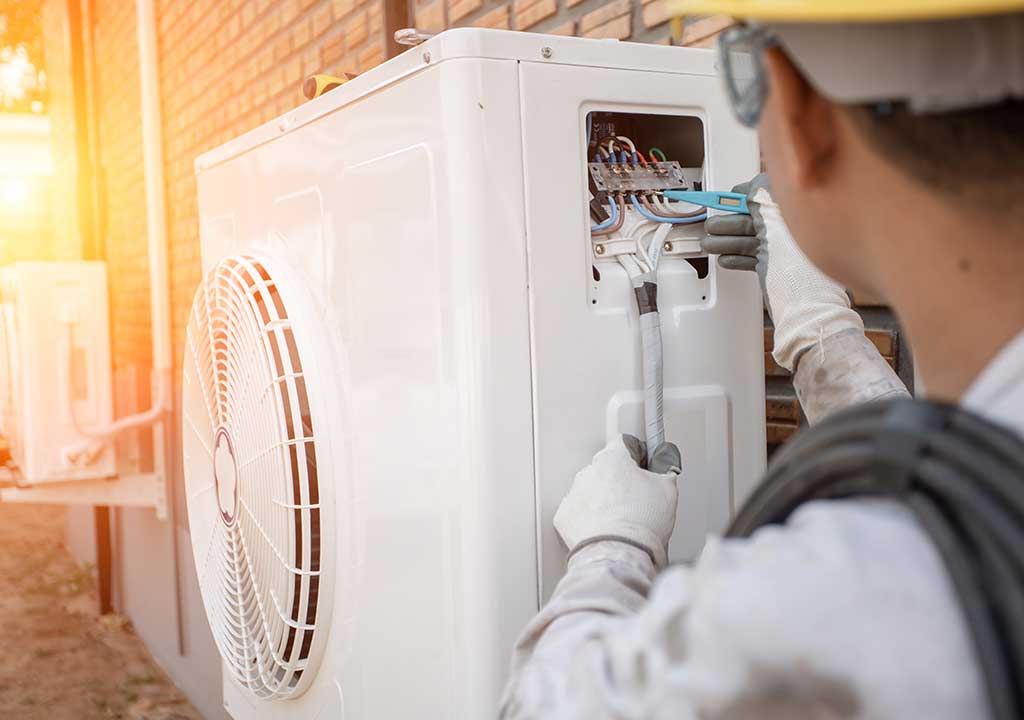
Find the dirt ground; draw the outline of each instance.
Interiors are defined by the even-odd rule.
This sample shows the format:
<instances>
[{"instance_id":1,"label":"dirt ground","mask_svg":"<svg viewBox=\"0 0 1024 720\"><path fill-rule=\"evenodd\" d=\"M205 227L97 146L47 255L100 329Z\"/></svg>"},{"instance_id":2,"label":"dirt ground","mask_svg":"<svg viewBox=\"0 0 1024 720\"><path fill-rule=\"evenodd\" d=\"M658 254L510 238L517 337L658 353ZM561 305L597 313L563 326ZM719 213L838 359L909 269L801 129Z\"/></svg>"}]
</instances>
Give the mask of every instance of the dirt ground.
<instances>
[{"instance_id":1,"label":"dirt ground","mask_svg":"<svg viewBox=\"0 0 1024 720\"><path fill-rule=\"evenodd\" d=\"M91 570L77 565L62 544L63 513L60 507L0 504L0 718L6 720L203 720L155 663L127 621L118 615L99 616L96 610L96 590Z\"/></svg>"}]
</instances>

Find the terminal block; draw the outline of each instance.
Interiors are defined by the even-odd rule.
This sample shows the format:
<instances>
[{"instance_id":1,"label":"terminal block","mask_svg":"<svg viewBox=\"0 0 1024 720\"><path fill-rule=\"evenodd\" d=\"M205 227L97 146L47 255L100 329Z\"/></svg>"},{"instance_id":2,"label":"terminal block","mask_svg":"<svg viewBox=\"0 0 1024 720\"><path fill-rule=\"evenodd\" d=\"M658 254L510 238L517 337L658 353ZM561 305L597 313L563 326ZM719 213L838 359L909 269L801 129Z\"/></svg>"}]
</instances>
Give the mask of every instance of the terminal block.
<instances>
[{"instance_id":1,"label":"terminal block","mask_svg":"<svg viewBox=\"0 0 1024 720\"><path fill-rule=\"evenodd\" d=\"M644 164L636 163L589 163L589 171L596 191L607 193L627 193L670 190L675 189L690 189L680 162L671 162L657 162Z\"/></svg>"}]
</instances>

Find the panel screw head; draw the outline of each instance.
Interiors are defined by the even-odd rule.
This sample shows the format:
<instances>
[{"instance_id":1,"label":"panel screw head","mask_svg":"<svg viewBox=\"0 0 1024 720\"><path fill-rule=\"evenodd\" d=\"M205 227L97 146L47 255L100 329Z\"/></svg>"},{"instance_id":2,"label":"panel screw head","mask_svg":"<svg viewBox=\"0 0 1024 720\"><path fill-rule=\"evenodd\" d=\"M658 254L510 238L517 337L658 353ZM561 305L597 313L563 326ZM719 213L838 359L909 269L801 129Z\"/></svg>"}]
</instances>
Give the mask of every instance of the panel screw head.
<instances>
[{"instance_id":1,"label":"panel screw head","mask_svg":"<svg viewBox=\"0 0 1024 720\"><path fill-rule=\"evenodd\" d=\"M423 60L426 64L431 62L431 53L428 51L423 53Z\"/></svg>"},{"instance_id":2,"label":"panel screw head","mask_svg":"<svg viewBox=\"0 0 1024 720\"><path fill-rule=\"evenodd\" d=\"M541 54L543 58L547 59L552 56L552 48L548 46L544 46L541 50Z\"/></svg>"},{"instance_id":3,"label":"panel screw head","mask_svg":"<svg viewBox=\"0 0 1024 720\"><path fill-rule=\"evenodd\" d=\"M663 251L667 252L671 252L673 249L673 243L671 242L665 242L663 245Z\"/></svg>"},{"instance_id":4,"label":"panel screw head","mask_svg":"<svg viewBox=\"0 0 1024 720\"><path fill-rule=\"evenodd\" d=\"M605 248L603 244L596 244L594 247L594 251L596 255L603 255L605 251Z\"/></svg>"}]
</instances>

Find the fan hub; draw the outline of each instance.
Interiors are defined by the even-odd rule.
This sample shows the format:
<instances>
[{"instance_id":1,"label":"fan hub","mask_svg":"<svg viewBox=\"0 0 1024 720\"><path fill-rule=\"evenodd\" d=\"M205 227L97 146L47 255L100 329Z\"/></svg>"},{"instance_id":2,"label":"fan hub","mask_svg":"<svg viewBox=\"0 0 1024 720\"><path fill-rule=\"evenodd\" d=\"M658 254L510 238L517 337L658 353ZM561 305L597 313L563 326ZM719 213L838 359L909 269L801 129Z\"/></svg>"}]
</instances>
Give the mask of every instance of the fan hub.
<instances>
[{"instance_id":1,"label":"fan hub","mask_svg":"<svg viewBox=\"0 0 1024 720\"><path fill-rule=\"evenodd\" d=\"M233 525L237 516L239 494L238 489L238 471L234 448L230 435L226 429L222 427L217 430L215 439L214 456L214 477L218 505L222 521L229 527Z\"/></svg>"}]
</instances>

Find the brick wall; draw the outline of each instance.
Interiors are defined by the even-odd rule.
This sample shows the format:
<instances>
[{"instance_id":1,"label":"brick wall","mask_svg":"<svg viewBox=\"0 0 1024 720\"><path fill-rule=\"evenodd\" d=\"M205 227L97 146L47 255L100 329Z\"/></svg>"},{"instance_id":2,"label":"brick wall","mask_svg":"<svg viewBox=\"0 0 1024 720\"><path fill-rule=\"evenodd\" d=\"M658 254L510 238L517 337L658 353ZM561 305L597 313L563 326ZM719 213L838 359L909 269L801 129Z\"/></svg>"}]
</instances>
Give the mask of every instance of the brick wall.
<instances>
[{"instance_id":1,"label":"brick wall","mask_svg":"<svg viewBox=\"0 0 1024 720\"><path fill-rule=\"evenodd\" d=\"M171 281L175 347L180 350L192 295L199 280L199 248L193 158L301 103L301 79L314 72L362 72L386 59L383 0L222 0L200 3L189 0L162 0L157 7ZM145 248L145 199L142 186L141 139L135 6L124 0L85 0L91 24L91 65L98 143L96 168L101 200L97 221L111 275L113 359L116 369L149 367L148 282ZM668 42L668 18L659 0L519 0L498 4L490 0L411 0L416 26L425 29L470 25L659 42ZM706 46L724 23L713 18L687 25L684 43ZM53 82L55 96L60 93L60 82Z\"/></svg>"},{"instance_id":2,"label":"brick wall","mask_svg":"<svg viewBox=\"0 0 1024 720\"><path fill-rule=\"evenodd\" d=\"M362 72L385 60L384 0L160 0L157 6L173 321L176 356L179 360L191 299L200 277L194 157L302 103L301 79L314 72ZM110 270L115 369L138 368L143 379L149 365L148 280L145 249L145 199L142 186L135 5L125 0L82 0L91 31L91 87L98 141L96 156L100 203L97 220ZM418 28L435 31L454 26L478 26L661 43L670 41L669 18L660 0L409 0L410 15ZM792 432L801 418L786 377L769 362L768 373L770 440L782 440ZM874 308L867 311L868 323L892 349L892 360L909 379L909 352L901 353L896 325L887 311ZM681 41L687 46L710 47L728 20L714 17L688 22ZM59 61L63 32L56 13L51 12L46 34ZM51 78L55 127L60 127L62 88L61 77ZM64 0L45 0L49 6L59 7Z\"/></svg>"},{"instance_id":3,"label":"brick wall","mask_svg":"<svg viewBox=\"0 0 1024 720\"><path fill-rule=\"evenodd\" d=\"M112 356L115 373L135 365L141 370L151 365L145 201L141 155L141 114L138 87L138 56L135 6L129 2L99 2L94 5L92 32L95 59L91 88L99 150L95 171L102 204L97 215L98 232L101 236L109 273Z\"/></svg>"},{"instance_id":4,"label":"brick wall","mask_svg":"<svg viewBox=\"0 0 1024 720\"><path fill-rule=\"evenodd\" d=\"M495 2L491 0L411 0L415 3L414 15L416 27L426 30L437 31L447 27L476 26L599 38L629 39L633 41L667 43L670 35L667 12L662 0L514 0L510 2ZM704 47L713 43L713 36L729 22L722 18L708 18L687 24L682 40L684 45Z\"/></svg>"}]
</instances>

